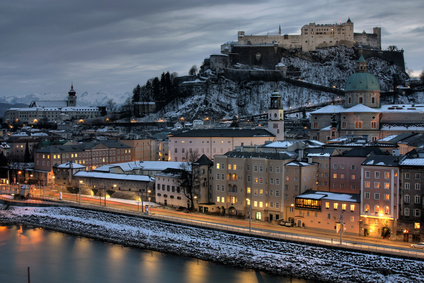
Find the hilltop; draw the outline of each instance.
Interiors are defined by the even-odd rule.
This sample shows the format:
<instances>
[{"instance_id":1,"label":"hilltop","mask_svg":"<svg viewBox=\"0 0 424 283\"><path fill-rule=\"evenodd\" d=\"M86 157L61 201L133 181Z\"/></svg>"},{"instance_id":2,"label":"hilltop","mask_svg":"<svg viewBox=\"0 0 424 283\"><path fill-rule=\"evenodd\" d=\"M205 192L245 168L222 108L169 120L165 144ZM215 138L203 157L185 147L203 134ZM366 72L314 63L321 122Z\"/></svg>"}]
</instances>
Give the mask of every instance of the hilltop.
<instances>
[{"instance_id":1,"label":"hilltop","mask_svg":"<svg viewBox=\"0 0 424 283\"><path fill-rule=\"evenodd\" d=\"M348 77L355 72L360 51L357 49L340 46L321 49L308 52L292 51L286 50L280 62L288 68L288 75L284 77L274 70L268 70L254 66L235 64L220 72L215 72L203 66L197 76L191 76L179 81L176 88L177 95L171 99L158 113L149 115L142 119L148 121L160 119L173 120L183 117L187 120L200 119L207 117L213 119L231 118L235 116L248 116L260 114L267 110L270 96L276 88L282 96L283 107L287 109L328 102L343 97L345 83ZM399 85L403 85L409 77L404 71L403 60L403 53L399 52L402 59L400 64L389 61L378 53L374 52L364 53L370 72L379 79L382 93L391 92ZM388 102L408 103L416 98L412 96L396 96L388 95ZM144 85L145 91L149 92L149 86Z\"/></svg>"}]
</instances>

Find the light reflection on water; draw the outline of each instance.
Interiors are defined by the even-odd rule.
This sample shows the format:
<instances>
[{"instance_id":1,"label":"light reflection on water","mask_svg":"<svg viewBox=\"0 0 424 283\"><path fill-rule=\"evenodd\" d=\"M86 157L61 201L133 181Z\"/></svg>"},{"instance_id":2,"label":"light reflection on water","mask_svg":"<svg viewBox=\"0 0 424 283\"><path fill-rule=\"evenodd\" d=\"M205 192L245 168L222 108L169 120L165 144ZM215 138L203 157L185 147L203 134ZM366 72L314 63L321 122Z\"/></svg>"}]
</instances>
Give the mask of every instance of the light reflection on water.
<instances>
[{"instance_id":1,"label":"light reflection on water","mask_svg":"<svg viewBox=\"0 0 424 283\"><path fill-rule=\"evenodd\" d=\"M285 282L305 282L307 281L273 276L265 273L240 269L189 258L121 246L36 228L28 228L16 226L0 226L0 282L27 282L27 267L31 268L31 282L55 283L86 282L119 283L123 282L130 283L134 282L149 283L163 282L182 283L228 283L262 282L268 283Z\"/></svg>"}]
</instances>

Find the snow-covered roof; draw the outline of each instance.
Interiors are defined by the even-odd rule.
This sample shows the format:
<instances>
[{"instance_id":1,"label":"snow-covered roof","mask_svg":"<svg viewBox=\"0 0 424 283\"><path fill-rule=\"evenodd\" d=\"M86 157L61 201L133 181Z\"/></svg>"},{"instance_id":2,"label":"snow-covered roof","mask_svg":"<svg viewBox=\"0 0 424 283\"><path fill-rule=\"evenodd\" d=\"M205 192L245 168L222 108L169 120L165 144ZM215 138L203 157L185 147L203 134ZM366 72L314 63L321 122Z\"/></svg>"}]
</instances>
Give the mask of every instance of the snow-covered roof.
<instances>
[{"instance_id":1,"label":"snow-covered roof","mask_svg":"<svg viewBox=\"0 0 424 283\"><path fill-rule=\"evenodd\" d=\"M132 181L149 182L154 180L155 179L148 176L142 175L131 175L123 174L105 173L92 171L88 172L84 171L79 171L81 172L77 172L74 176L76 177L83 178L105 179L109 179L125 181Z\"/></svg>"},{"instance_id":2,"label":"snow-covered roof","mask_svg":"<svg viewBox=\"0 0 424 283\"><path fill-rule=\"evenodd\" d=\"M125 172L130 172L137 169L141 170L154 171L162 171L169 168L176 169L180 169L186 162L159 161L158 161L133 161L131 162L119 163L104 165L95 169L95 171L110 172L111 168L115 167L119 167Z\"/></svg>"},{"instance_id":3,"label":"snow-covered roof","mask_svg":"<svg viewBox=\"0 0 424 283\"><path fill-rule=\"evenodd\" d=\"M66 162L66 163L61 164L57 166L57 168L64 169L85 169L85 166L75 163L70 162Z\"/></svg>"},{"instance_id":4,"label":"snow-covered roof","mask_svg":"<svg viewBox=\"0 0 424 283\"><path fill-rule=\"evenodd\" d=\"M403 160L400 163L401 166L424 166L424 158L407 158Z\"/></svg>"}]
</instances>

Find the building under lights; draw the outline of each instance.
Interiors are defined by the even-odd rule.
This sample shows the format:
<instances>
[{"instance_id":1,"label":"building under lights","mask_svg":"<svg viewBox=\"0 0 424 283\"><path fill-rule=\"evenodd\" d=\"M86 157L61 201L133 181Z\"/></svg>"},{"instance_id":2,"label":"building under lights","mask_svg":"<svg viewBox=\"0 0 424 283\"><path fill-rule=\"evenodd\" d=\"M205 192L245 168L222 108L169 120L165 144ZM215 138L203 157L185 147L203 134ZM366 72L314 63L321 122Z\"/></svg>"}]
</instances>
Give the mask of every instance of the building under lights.
<instances>
[{"instance_id":1,"label":"building under lights","mask_svg":"<svg viewBox=\"0 0 424 283\"><path fill-rule=\"evenodd\" d=\"M63 121L78 120L78 121L88 119L95 118L101 116L102 111L101 107L87 107L77 106L77 99L76 92L71 84L71 88L68 93L68 97L64 100L52 101L32 101L27 108L11 108L6 111L4 118L5 118L5 122L12 123L32 125L40 123L58 123Z\"/></svg>"},{"instance_id":2,"label":"building under lights","mask_svg":"<svg viewBox=\"0 0 424 283\"><path fill-rule=\"evenodd\" d=\"M348 78L345 87L345 100L344 105L329 105L310 113L311 128L310 133L310 138L324 142L344 136L364 136L370 141L375 141L390 135L406 133L411 131L418 132L424 132L424 105L381 105L380 98L380 84L377 78L368 72L367 63L362 54L358 60L358 66L357 71Z\"/></svg>"}]
</instances>

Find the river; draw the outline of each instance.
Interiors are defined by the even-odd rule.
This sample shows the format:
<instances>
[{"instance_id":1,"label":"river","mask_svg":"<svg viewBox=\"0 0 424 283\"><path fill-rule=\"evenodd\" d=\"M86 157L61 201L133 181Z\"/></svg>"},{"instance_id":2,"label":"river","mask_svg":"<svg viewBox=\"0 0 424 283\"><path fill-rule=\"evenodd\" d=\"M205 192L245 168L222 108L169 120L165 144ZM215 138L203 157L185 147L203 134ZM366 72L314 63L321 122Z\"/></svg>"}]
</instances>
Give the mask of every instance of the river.
<instances>
[{"instance_id":1,"label":"river","mask_svg":"<svg viewBox=\"0 0 424 283\"><path fill-rule=\"evenodd\" d=\"M37 228L29 228L12 225L10 226L0 226L0 282L4 283L15 282L28 282L28 266L31 283L69 283L73 282L84 283L98 282L105 283L130 283L134 282L147 283L180 283L205 283L209 282L222 283L247 283L254 282L263 283L290 282L303 283L308 281L276 276L261 272L236 268L190 258L122 246Z\"/></svg>"}]
</instances>

